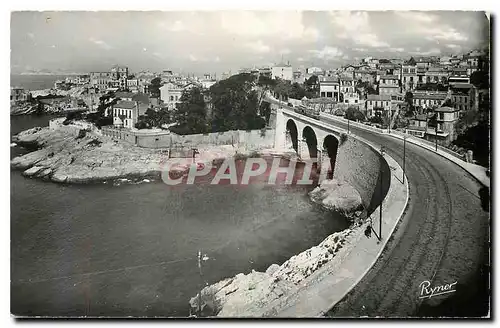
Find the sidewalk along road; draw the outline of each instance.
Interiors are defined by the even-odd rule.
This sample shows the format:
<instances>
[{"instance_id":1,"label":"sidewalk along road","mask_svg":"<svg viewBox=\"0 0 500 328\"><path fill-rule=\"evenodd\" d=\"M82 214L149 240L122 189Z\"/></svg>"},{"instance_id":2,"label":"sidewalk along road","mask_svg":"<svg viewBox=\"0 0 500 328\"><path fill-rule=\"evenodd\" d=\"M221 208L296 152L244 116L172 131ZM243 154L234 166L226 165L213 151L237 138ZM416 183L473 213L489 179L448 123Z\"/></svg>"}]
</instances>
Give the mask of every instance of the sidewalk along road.
<instances>
[{"instance_id":1,"label":"sidewalk along road","mask_svg":"<svg viewBox=\"0 0 500 328\"><path fill-rule=\"evenodd\" d=\"M456 316L478 317L487 315L489 306L489 285L490 281L489 262L490 233L489 218L489 194L487 189L461 167L441 156L419 146L406 142L406 175L409 181L410 198L406 214L377 262L353 290L330 310L325 316L336 317L381 316L386 317L419 316ZM352 133L381 146L402 166L403 162L403 140L361 129L351 125L349 129ZM434 286L456 283L455 291L430 298L420 298L421 283L428 280ZM323 122L346 129L348 125L322 116Z\"/></svg>"}]
</instances>

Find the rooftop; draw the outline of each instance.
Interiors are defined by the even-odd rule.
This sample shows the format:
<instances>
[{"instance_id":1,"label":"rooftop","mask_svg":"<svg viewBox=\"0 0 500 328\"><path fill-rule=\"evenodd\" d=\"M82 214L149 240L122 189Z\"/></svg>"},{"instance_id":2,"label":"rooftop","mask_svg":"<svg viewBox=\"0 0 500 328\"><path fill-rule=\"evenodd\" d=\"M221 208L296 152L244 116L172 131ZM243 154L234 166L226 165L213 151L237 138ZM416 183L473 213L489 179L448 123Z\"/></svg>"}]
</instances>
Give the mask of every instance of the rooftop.
<instances>
[{"instance_id":1,"label":"rooftop","mask_svg":"<svg viewBox=\"0 0 500 328\"><path fill-rule=\"evenodd\" d=\"M468 89L473 88L473 85L469 83L455 83L457 84L453 84L452 89Z\"/></svg>"},{"instance_id":2,"label":"rooftop","mask_svg":"<svg viewBox=\"0 0 500 328\"><path fill-rule=\"evenodd\" d=\"M117 103L114 107L116 108L127 109L133 109L137 106L136 105L135 101L130 101L122 100L118 102Z\"/></svg>"},{"instance_id":3,"label":"rooftop","mask_svg":"<svg viewBox=\"0 0 500 328\"><path fill-rule=\"evenodd\" d=\"M460 110L458 109L446 106L438 108L437 108L433 111L438 112L456 112Z\"/></svg>"},{"instance_id":4,"label":"rooftop","mask_svg":"<svg viewBox=\"0 0 500 328\"><path fill-rule=\"evenodd\" d=\"M427 121L427 115L425 114L420 114L416 115L413 119L415 120L422 121Z\"/></svg>"},{"instance_id":5,"label":"rooftop","mask_svg":"<svg viewBox=\"0 0 500 328\"><path fill-rule=\"evenodd\" d=\"M132 96L132 100L135 101L145 104L149 104L149 96L147 94L143 93L137 93Z\"/></svg>"},{"instance_id":6,"label":"rooftop","mask_svg":"<svg viewBox=\"0 0 500 328\"><path fill-rule=\"evenodd\" d=\"M324 77L322 81L319 81L320 84L326 84L324 83L331 84L339 84L339 81L337 77Z\"/></svg>"},{"instance_id":7,"label":"rooftop","mask_svg":"<svg viewBox=\"0 0 500 328\"><path fill-rule=\"evenodd\" d=\"M379 79L384 79L399 80L399 77L395 75L383 75L379 77L381 78Z\"/></svg>"},{"instance_id":8,"label":"rooftop","mask_svg":"<svg viewBox=\"0 0 500 328\"><path fill-rule=\"evenodd\" d=\"M376 100L374 101L387 100L387 101L391 100L391 95L376 95L368 94L367 96L367 100Z\"/></svg>"},{"instance_id":9,"label":"rooftop","mask_svg":"<svg viewBox=\"0 0 500 328\"><path fill-rule=\"evenodd\" d=\"M415 99L422 99L439 100L444 100L447 96L447 94L439 93L425 94L425 93L423 94L414 94L413 97Z\"/></svg>"},{"instance_id":10,"label":"rooftop","mask_svg":"<svg viewBox=\"0 0 500 328\"><path fill-rule=\"evenodd\" d=\"M439 72L446 73L446 69L445 71L442 67L430 67L428 70L428 72L438 73Z\"/></svg>"},{"instance_id":11,"label":"rooftop","mask_svg":"<svg viewBox=\"0 0 500 328\"><path fill-rule=\"evenodd\" d=\"M116 92L116 97L121 98L132 98L134 95L134 93L130 92Z\"/></svg>"}]
</instances>

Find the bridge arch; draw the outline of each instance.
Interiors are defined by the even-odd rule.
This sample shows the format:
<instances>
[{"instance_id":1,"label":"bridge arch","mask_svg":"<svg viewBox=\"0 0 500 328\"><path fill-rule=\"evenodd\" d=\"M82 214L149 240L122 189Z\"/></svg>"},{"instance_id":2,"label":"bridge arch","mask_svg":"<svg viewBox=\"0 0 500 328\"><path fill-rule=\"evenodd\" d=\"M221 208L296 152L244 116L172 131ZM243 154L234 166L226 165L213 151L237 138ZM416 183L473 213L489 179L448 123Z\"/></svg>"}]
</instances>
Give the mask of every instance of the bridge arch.
<instances>
[{"instance_id":1,"label":"bridge arch","mask_svg":"<svg viewBox=\"0 0 500 328\"><path fill-rule=\"evenodd\" d=\"M328 156L329 157L330 165L327 176L328 179L332 179L335 168L335 165L337 154L339 143L338 139L334 136L330 134L324 138L323 147L323 148Z\"/></svg>"},{"instance_id":2,"label":"bridge arch","mask_svg":"<svg viewBox=\"0 0 500 328\"><path fill-rule=\"evenodd\" d=\"M292 146L295 151L298 152L298 131L297 126L293 119L288 119L287 123L286 124L286 131L287 137L286 144L292 143Z\"/></svg>"},{"instance_id":3,"label":"bridge arch","mask_svg":"<svg viewBox=\"0 0 500 328\"><path fill-rule=\"evenodd\" d=\"M316 134L313 129L309 126L305 126L302 132L302 136L303 140L307 145L309 153L310 158L312 159L316 159L317 157L317 148L318 142Z\"/></svg>"}]
</instances>

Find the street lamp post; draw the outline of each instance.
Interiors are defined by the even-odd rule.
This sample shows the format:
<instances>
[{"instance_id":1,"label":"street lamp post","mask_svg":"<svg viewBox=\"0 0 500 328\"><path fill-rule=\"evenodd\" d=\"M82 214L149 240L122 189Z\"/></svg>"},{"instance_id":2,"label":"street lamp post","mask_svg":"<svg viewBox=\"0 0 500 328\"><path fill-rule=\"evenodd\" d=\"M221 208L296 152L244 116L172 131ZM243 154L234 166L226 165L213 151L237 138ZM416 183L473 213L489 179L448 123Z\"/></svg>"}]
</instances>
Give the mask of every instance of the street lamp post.
<instances>
[{"instance_id":1,"label":"street lamp post","mask_svg":"<svg viewBox=\"0 0 500 328\"><path fill-rule=\"evenodd\" d=\"M380 191L379 189L381 201L379 208L380 209L379 218L379 230L378 235L375 231L371 222L371 215L370 218L370 226L372 231L373 231L379 242L382 240L382 221L383 215L382 211L383 199L383 184L382 186L383 180L383 169L381 166L379 175L380 177ZM382 146L380 152L382 157L383 155L384 157L384 147Z\"/></svg>"}]
</instances>

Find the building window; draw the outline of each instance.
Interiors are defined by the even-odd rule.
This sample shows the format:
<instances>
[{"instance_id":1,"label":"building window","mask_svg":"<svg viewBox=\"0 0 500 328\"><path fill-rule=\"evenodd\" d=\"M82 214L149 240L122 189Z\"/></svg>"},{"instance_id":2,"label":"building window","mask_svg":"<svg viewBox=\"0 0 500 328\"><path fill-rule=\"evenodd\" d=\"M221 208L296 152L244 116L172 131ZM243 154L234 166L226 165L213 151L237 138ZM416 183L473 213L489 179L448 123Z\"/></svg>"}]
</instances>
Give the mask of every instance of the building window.
<instances>
[{"instance_id":1,"label":"building window","mask_svg":"<svg viewBox=\"0 0 500 328\"><path fill-rule=\"evenodd\" d=\"M174 101L174 96L170 96L170 101Z\"/></svg>"},{"instance_id":2,"label":"building window","mask_svg":"<svg viewBox=\"0 0 500 328\"><path fill-rule=\"evenodd\" d=\"M321 97L325 97L325 92L321 92Z\"/></svg>"},{"instance_id":3,"label":"building window","mask_svg":"<svg viewBox=\"0 0 500 328\"><path fill-rule=\"evenodd\" d=\"M325 97L332 98L332 92L327 92L326 95L327 96Z\"/></svg>"}]
</instances>

